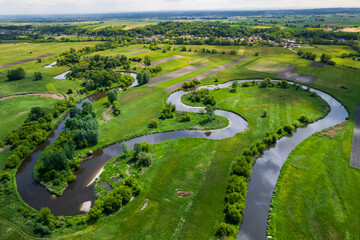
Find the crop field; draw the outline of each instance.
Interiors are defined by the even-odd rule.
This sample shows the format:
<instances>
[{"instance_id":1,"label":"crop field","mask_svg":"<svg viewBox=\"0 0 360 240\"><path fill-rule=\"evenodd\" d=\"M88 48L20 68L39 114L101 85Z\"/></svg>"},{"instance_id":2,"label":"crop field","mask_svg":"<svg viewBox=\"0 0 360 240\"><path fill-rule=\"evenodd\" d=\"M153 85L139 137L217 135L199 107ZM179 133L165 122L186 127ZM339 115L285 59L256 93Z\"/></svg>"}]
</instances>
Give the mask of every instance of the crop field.
<instances>
[{"instance_id":1,"label":"crop field","mask_svg":"<svg viewBox=\"0 0 360 240\"><path fill-rule=\"evenodd\" d=\"M157 44L160 49L151 52L148 44L137 44L91 53L86 56L110 56L123 55L141 57L150 56L153 63L157 60L162 71L149 80L164 79L155 85L134 87L118 93L118 100L121 112L119 116L114 115L106 97L93 103L93 108L99 127L99 140L96 145L75 151L79 156L123 140L152 133L185 129L219 129L228 126L227 118L217 116L213 122L207 123L207 114L189 113L190 122L179 122L183 113L176 112L174 118L163 120L159 117L169 95L168 91L177 90L185 80L200 79L199 85L219 84L236 79L256 79L273 78L288 66L294 65L293 73L317 76L311 86L332 95L344 105L349 113L348 121L336 130L330 130L311 136L295 149L285 163L273 202L268 232L277 239L337 239L357 239L355 229L360 229L358 222L354 221L360 214L356 206L360 204L355 187L360 183L360 171L349 166L355 104L360 104L360 70L347 67L360 67L360 61L339 57L343 53L356 53L350 47L319 45L300 48L317 54L317 61L322 53L331 54L337 65L320 67L309 66L313 61L302 59L292 50L281 47L245 46L185 45L187 51L182 51L183 45ZM292 85L288 88L273 87L263 88L256 84L248 87L239 86L235 93L228 88L210 91L216 102L216 108L240 114L249 122L247 130L232 137L220 140L194 139L174 139L151 145L149 152L155 156L153 164L136 175L141 188L140 194L114 214L103 214L96 223L84 221L86 215L63 220L66 227L58 227L53 230L51 237L73 239L114 239L120 236L124 239L174 239L214 239L219 225L225 218L225 196L232 165L237 157L254 142L263 139L267 131L275 131L285 124L298 122L301 115L305 115L311 120L322 118L327 112L328 105L324 101L304 90L296 90ZM56 55L73 48L92 46L99 42L75 42L71 43L0 43L0 65L45 54L55 54L43 59L41 64L34 60L11 67L0 69L0 97L23 93L38 92L47 92L83 98L92 91L80 95L79 90L84 87L85 79L56 80L52 77L68 70L65 66L42 68L56 60ZM15 169L10 171L12 176L9 184L14 188L8 195L0 195L0 234L10 239L19 239L40 235L34 232L35 218L22 216L23 207L28 209L16 190ZM4 140L9 132L18 128L24 121L32 106L52 106L57 100L35 96L8 98L0 102L0 140ZM146 23L134 21L126 23L121 21L87 22L89 29L102 28L112 24L119 27L132 28ZM118 162L115 157L107 165L97 184L104 182L126 163ZM23 80L7 81L7 71L21 66L27 72ZM12 150L0 151L0 175ZM131 61L128 71L139 73L144 68L143 64ZM205 106L201 103L193 103L186 94L182 99L183 103L193 106ZM189 197L178 197L177 191L192 192ZM242 60L217 71L213 70L238 59ZM42 72L42 80L34 81L34 72ZM148 128L151 121L158 122L158 128ZM201 52L203 48L218 51L214 53ZM70 88L77 93L66 94ZM121 66L113 70L125 71ZM316 22L309 17L308 22ZM187 73L181 69L190 69ZM28 211L35 214L34 209Z\"/></svg>"},{"instance_id":2,"label":"crop field","mask_svg":"<svg viewBox=\"0 0 360 240\"><path fill-rule=\"evenodd\" d=\"M247 68L250 70L264 72L274 73L278 73L285 69L288 66L285 64L268 61L262 61L258 63Z\"/></svg>"}]
</instances>

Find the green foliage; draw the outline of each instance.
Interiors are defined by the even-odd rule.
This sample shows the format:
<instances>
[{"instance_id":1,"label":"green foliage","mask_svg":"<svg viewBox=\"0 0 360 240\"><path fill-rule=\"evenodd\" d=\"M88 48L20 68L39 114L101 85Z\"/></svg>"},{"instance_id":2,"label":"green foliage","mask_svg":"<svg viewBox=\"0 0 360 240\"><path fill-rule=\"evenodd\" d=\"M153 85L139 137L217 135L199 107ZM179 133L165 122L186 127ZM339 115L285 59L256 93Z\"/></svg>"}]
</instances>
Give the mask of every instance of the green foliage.
<instances>
[{"instance_id":1,"label":"green foliage","mask_svg":"<svg viewBox=\"0 0 360 240\"><path fill-rule=\"evenodd\" d=\"M321 62L326 63L331 60L332 56L329 54L323 53L321 56Z\"/></svg>"},{"instance_id":2,"label":"green foliage","mask_svg":"<svg viewBox=\"0 0 360 240\"><path fill-rule=\"evenodd\" d=\"M107 92L107 97L110 103L112 103L118 99L118 93L116 89L113 89Z\"/></svg>"},{"instance_id":3,"label":"green foliage","mask_svg":"<svg viewBox=\"0 0 360 240\"><path fill-rule=\"evenodd\" d=\"M237 234L237 228L233 225L224 223L220 223L219 229L217 231L217 235L221 238L225 238L223 237L230 236L235 237Z\"/></svg>"},{"instance_id":4,"label":"green foliage","mask_svg":"<svg viewBox=\"0 0 360 240\"><path fill-rule=\"evenodd\" d=\"M21 67L18 68L13 70L9 70L7 74L8 81L9 80L11 81L16 80L20 80L25 78L26 76L25 70Z\"/></svg>"},{"instance_id":5,"label":"green foliage","mask_svg":"<svg viewBox=\"0 0 360 240\"><path fill-rule=\"evenodd\" d=\"M97 220L100 216L104 210L104 202L102 200L98 199L96 201L95 199L94 205L90 210L89 214L89 218L92 220Z\"/></svg>"},{"instance_id":6,"label":"green foliage","mask_svg":"<svg viewBox=\"0 0 360 240\"><path fill-rule=\"evenodd\" d=\"M144 57L144 62L145 66L150 66L151 64L151 57L147 55Z\"/></svg>"},{"instance_id":7,"label":"green foliage","mask_svg":"<svg viewBox=\"0 0 360 240\"><path fill-rule=\"evenodd\" d=\"M140 152L137 157L139 165L139 166L144 167L149 167L152 163L154 160L154 155L152 154L150 154L146 152Z\"/></svg>"},{"instance_id":8,"label":"green foliage","mask_svg":"<svg viewBox=\"0 0 360 240\"><path fill-rule=\"evenodd\" d=\"M190 115L187 113L185 113L180 117L179 122L188 122L192 119L190 119Z\"/></svg>"},{"instance_id":9,"label":"green foliage","mask_svg":"<svg viewBox=\"0 0 360 240\"><path fill-rule=\"evenodd\" d=\"M213 121L215 119L214 108L212 105L207 105L205 109L206 110L207 120L209 122Z\"/></svg>"},{"instance_id":10,"label":"green foliage","mask_svg":"<svg viewBox=\"0 0 360 240\"><path fill-rule=\"evenodd\" d=\"M50 227L51 228L52 228L55 220L54 215L52 214L50 209L46 207L42 207L44 208L41 208L39 212L38 211L37 221L42 224Z\"/></svg>"},{"instance_id":11,"label":"green foliage","mask_svg":"<svg viewBox=\"0 0 360 240\"><path fill-rule=\"evenodd\" d=\"M35 72L34 75L34 79L37 81L42 79L43 77L41 72Z\"/></svg>"},{"instance_id":12,"label":"green foliage","mask_svg":"<svg viewBox=\"0 0 360 240\"><path fill-rule=\"evenodd\" d=\"M300 116L299 121L302 123L306 124L310 122L309 118L305 115L301 115L303 116Z\"/></svg>"},{"instance_id":13,"label":"green foliage","mask_svg":"<svg viewBox=\"0 0 360 240\"><path fill-rule=\"evenodd\" d=\"M158 121L156 120L151 120L148 125L149 128L158 128Z\"/></svg>"},{"instance_id":14,"label":"green foliage","mask_svg":"<svg viewBox=\"0 0 360 240\"><path fill-rule=\"evenodd\" d=\"M149 70L145 70L137 74L137 80L139 85L143 85L149 82L151 78L151 74Z\"/></svg>"},{"instance_id":15,"label":"green foliage","mask_svg":"<svg viewBox=\"0 0 360 240\"><path fill-rule=\"evenodd\" d=\"M176 106L170 103L167 103L163 109L162 110L160 114L159 118L164 120L165 119L173 118L174 116L174 114L176 110Z\"/></svg>"},{"instance_id":16,"label":"green foliage","mask_svg":"<svg viewBox=\"0 0 360 240\"><path fill-rule=\"evenodd\" d=\"M113 104L113 112L114 116L119 116L121 112L120 107L120 103L118 101L114 101Z\"/></svg>"},{"instance_id":17,"label":"green foliage","mask_svg":"<svg viewBox=\"0 0 360 240\"><path fill-rule=\"evenodd\" d=\"M191 102L201 102L205 105L209 105L213 106L216 105L216 100L215 102L214 96L211 96L208 89L200 89L200 90L190 93L190 94L189 98Z\"/></svg>"}]
</instances>

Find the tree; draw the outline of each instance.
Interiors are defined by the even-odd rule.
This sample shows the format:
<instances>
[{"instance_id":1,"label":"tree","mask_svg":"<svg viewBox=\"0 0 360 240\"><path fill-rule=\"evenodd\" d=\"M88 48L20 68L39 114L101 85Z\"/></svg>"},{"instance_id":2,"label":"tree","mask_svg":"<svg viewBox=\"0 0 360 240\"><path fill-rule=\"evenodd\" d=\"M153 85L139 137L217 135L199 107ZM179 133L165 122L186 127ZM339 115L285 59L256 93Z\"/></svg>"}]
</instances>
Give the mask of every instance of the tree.
<instances>
[{"instance_id":1,"label":"tree","mask_svg":"<svg viewBox=\"0 0 360 240\"><path fill-rule=\"evenodd\" d=\"M122 144L123 154L124 152L127 157L128 155L129 149L128 145L124 142Z\"/></svg>"},{"instance_id":2,"label":"tree","mask_svg":"<svg viewBox=\"0 0 360 240\"><path fill-rule=\"evenodd\" d=\"M113 114L116 116L120 115L120 111L121 113L120 108L120 103L118 101L114 101L113 104Z\"/></svg>"},{"instance_id":3,"label":"tree","mask_svg":"<svg viewBox=\"0 0 360 240\"><path fill-rule=\"evenodd\" d=\"M213 121L214 119L214 110L213 106L209 105L207 105L205 109L206 109L207 119L209 122Z\"/></svg>"},{"instance_id":4,"label":"tree","mask_svg":"<svg viewBox=\"0 0 360 240\"><path fill-rule=\"evenodd\" d=\"M116 89L113 89L107 92L107 97L110 103L112 103L117 100L118 96L118 93Z\"/></svg>"},{"instance_id":5,"label":"tree","mask_svg":"<svg viewBox=\"0 0 360 240\"><path fill-rule=\"evenodd\" d=\"M151 57L147 55L146 55L144 59L144 62L145 66L150 66L151 64Z\"/></svg>"},{"instance_id":6,"label":"tree","mask_svg":"<svg viewBox=\"0 0 360 240\"><path fill-rule=\"evenodd\" d=\"M45 207L41 208L38 214L38 219L37 217L38 222L42 223L43 224L48 226L52 224L53 224L54 219L54 215L52 214L50 209L48 207Z\"/></svg>"},{"instance_id":7,"label":"tree","mask_svg":"<svg viewBox=\"0 0 360 240\"><path fill-rule=\"evenodd\" d=\"M236 227L234 225L223 223L221 223L217 232L217 235L221 237L230 236L236 237L237 231Z\"/></svg>"},{"instance_id":8,"label":"tree","mask_svg":"<svg viewBox=\"0 0 360 240\"><path fill-rule=\"evenodd\" d=\"M41 72L35 72L34 75L35 80L37 81L42 79L43 77Z\"/></svg>"},{"instance_id":9,"label":"tree","mask_svg":"<svg viewBox=\"0 0 360 240\"><path fill-rule=\"evenodd\" d=\"M25 78L26 74L24 69L21 67L18 68L13 70L9 70L7 74L8 79L12 81L13 80L20 80L24 78Z\"/></svg>"},{"instance_id":10,"label":"tree","mask_svg":"<svg viewBox=\"0 0 360 240\"><path fill-rule=\"evenodd\" d=\"M325 62L327 62L332 58L331 55L323 53L321 56L321 62L327 63Z\"/></svg>"},{"instance_id":11,"label":"tree","mask_svg":"<svg viewBox=\"0 0 360 240\"><path fill-rule=\"evenodd\" d=\"M54 169L59 171L64 170L66 170L68 167L68 161L64 152L56 151L58 152L51 153L49 152L44 154L43 159L43 166L45 171L49 171Z\"/></svg>"},{"instance_id":12,"label":"tree","mask_svg":"<svg viewBox=\"0 0 360 240\"><path fill-rule=\"evenodd\" d=\"M147 167L151 165L153 161L154 156L151 154L144 152L140 152L137 157L139 162L139 165L145 167Z\"/></svg>"}]
</instances>

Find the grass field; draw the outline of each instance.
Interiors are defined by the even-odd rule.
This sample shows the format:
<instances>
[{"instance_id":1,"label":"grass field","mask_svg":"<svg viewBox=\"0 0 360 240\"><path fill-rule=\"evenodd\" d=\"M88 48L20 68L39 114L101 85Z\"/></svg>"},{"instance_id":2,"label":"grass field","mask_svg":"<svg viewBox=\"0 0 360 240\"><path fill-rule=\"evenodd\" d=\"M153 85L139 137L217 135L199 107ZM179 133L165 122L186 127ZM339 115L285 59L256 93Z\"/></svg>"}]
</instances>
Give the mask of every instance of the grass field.
<instances>
[{"instance_id":1,"label":"grass field","mask_svg":"<svg viewBox=\"0 0 360 240\"><path fill-rule=\"evenodd\" d=\"M343 131L337 133L333 130L324 131L323 134L315 134L296 147L287 160L281 172L280 180L278 181L276 191L276 196L273 200L268 233L278 239L351 239L358 240L360 235L360 221L359 223L360 210L358 206L360 205L360 192L358 188L360 181L360 171L349 166L350 149L352 138L352 123L348 123L343 126Z\"/></svg>"},{"instance_id":2,"label":"grass field","mask_svg":"<svg viewBox=\"0 0 360 240\"><path fill-rule=\"evenodd\" d=\"M0 130L0 140L4 140L4 139L11 131L16 129L21 126L26 119L29 112L31 108L36 106L45 107L51 106L58 101L50 98L45 98L33 96L27 96L25 97L18 97L4 100L0 102L0 117L1 121Z\"/></svg>"},{"instance_id":3,"label":"grass field","mask_svg":"<svg viewBox=\"0 0 360 240\"><path fill-rule=\"evenodd\" d=\"M213 239L218 226L223 219L224 197L231 166L235 158L245 148L255 141L263 138L266 131L274 130L288 122L293 123L301 115L305 114L314 119L321 117L325 107L319 99L310 97L308 93L291 89L268 88L264 89L256 87L245 88L239 87L236 93L230 93L228 89L217 90L210 92L216 99L218 108L236 112L245 117L249 122L249 129L231 138L217 141L200 139L190 139L172 140L152 145L151 150L156 156L156 162L139 178L143 188L143 192L119 212L113 215L100 219L98 223L88 227L77 236L71 233L84 228L80 225L55 230L54 236L64 235L70 239L76 238L85 239L114 238L120 236L124 239L163 239ZM293 205L279 204L279 208L274 208L274 224L271 228L279 239L294 239L298 237L308 239L333 237L355 239L355 223L350 220L358 218L360 214L352 203L358 200L351 197L352 185L357 186L359 182L359 171L348 167L353 125L353 113L355 104L360 104L360 70L352 69L340 66L310 67L311 60L298 59L297 54L285 48L218 46L187 46L192 52L180 52L181 46L171 46L177 48L164 53L160 50L138 55L142 57L149 54L153 61L177 55L185 57L159 65L163 68L162 74L190 65L207 64L210 68L243 56L259 55L206 78L201 81L201 85L219 83L235 79L258 79L277 76L274 72L289 64L297 65L294 72L317 76L313 86L331 94L343 103L350 113L349 123L333 140L323 136L313 136L300 145L288 160L297 166L301 166L300 170L288 163L282 174L289 180L292 175L300 177L288 182L289 193L304 194L303 202L296 194L292 200L282 186L278 198L293 202ZM149 133L148 122L158 117L167 96L163 89L140 87L135 89L129 89L119 95L121 115L116 118L107 113L102 100L93 104L100 126L100 142L95 148L133 136ZM34 61L18 65L25 68L29 74L25 80L10 82L5 80L6 69L0 70L0 96L23 92L66 92L68 88L77 89L83 81L53 80L52 77L66 70L65 66L46 70L41 66L53 62L56 56L45 58L40 65ZM8 195L0 195L0 220L8 220L32 236L34 218L24 218L17 209L25 205L15 191ZM160 121L159 131L195 127L202 118L197 115L191 115L193 121L188 125L179 125L171 121ZM0 234L16 240L22 237L15 227L4 224L0 229ZM319 46L305 51L323 51L336 55L349 49L337 46ZM122 54L121 51L143 47L143 45L133 45L128 47L99 52L95 54L108 55ZM201 73L196 71L164 83L163 87ZM19 108L14 110L14 115L28 110L32 103L21 101ZM195 192L191 197L181 198L176 195L176 189ZM15 123L6 121L11 103L3 112L0 122L9 126ZM11 150L0 152L0 169L2 169ZM296 204L300 208L292 213L297 218L285 218L288 210ZM45 78L40 81L33 81L32 72L41 71ZM205 48L218 50L219 54L199 53L200 49ZM311 154L315 156L307 161L293 160L297 157ZM149 206L143 211L139 211L146 199L150 200ZM292 227L303 223L299 219L304 220L304 227L298 231ZM269 113L265 119L261 117L265 109ZM234 56L228 54L232 50L236 50L238 55ZM305 226L310 229L308 235L304 234ZM280 230L287 236L277 235ZM308 171L298 172L306 166ZM319 176L326 180L320 183ZM16 188L13 178L10 183ZM22 124L19 117L16 124ZM110 116L108 123L105 115ZM144 50L133 50L138 53ZM160 45L163 49L168 45ZM298 181L306 179L306 183ZM44 97L38 101L44 102Z\"/></svg>"},{"instance_id":4,"label":"grass field","mask_svg":"<svg viewBox=\"0 0 360 240\"><path fill-rule=\"evenodd\" d=\"M248 68L248 70L258 71L263 72L274 73L278 73L285 69L288 65L280 63L278 63L270 61L262 61Z\"/></svg>"},{"instance_id":5,"label":"grass field","mask_svg":"<svg viewBox=\"0 0 360 240\"><path fill-rule=\"evenodd\" d=\"M283 124L289 122L295 122L300 115L305 113L313 118L318 118L323 114L324 106L317 98L310 97L307 92L290 89L285 90L276 88L268 89L263 89L256 87L240 88L237 93L230 93L228 89L212 91L218 102L217 107L240 113L249 121L249 129L243 133L238 134L234 137L218 141L199 139L187 139L171 140L152 145L151 152L155 154L156 159L152 166L140 176L139 181L143 189L141 194L115 215L101 220L95 225L98 229L76 237L80 239L95 239L100 237L112 239L119 235L124 239L142 239L145 235L147 239L213 239L218 225L223 218L224 202L224 195L232 162L239 153L252 142L263 137L265 131L276 129ZM175 194L177 189L194 192L191 197L181 198ZM149 206L143 211L139 210L144 203L149 198ZM264 109L268 109L268 118L260 118ZM260 93L263 99L256 98ZM289 100L290 104L283 104Z\"/></svg>"}]
</instances>

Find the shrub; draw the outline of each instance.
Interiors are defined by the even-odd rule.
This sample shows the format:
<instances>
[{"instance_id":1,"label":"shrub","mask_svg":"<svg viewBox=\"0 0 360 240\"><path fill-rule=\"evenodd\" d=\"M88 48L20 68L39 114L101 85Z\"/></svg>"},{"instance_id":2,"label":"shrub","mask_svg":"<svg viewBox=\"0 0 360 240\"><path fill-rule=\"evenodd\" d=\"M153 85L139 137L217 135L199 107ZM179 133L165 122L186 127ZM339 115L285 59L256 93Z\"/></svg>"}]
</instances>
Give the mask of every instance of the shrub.
<instances>
[{"instance_id":1,"label":"shrub","mask_svg":"<svg viewBox=\"0 0 360 240\"><path fill-rule=\"evenodd\" d=\"M116 89L113 89L107 92L107 97L110 103L112 103L117 100L118 96L118 93Z\"/></svg>"},{"instance_id":2,"label":"shrub","mask_svg":"<svg viewBox=\"0 0 360 240\"><path fill-rule=\"evenodd\" d=\"M327 65L334 66L336 65L336 62L331 60L330 60L326 62Z\"/></svg>"},{"instance_id":3,"label":"shrub","mask_svg":"<svg viewBox=\"0 0 360 240\"><path fill-rule=\"evenodd\" d=\"M40 223L36 223L34 229L34 233L36 234L40 234L41 236L45 236L51 234L51 231L49 227L48 226L44 226L44 225Z\"/></svg>"},{"instance_id":4,"label":"shrub","mask_svg":"<svg viewBox=\"0 0 360 240\"><path fill-rule=\"evenodd\" d=\"M12 81L13 80L20 80L25 78L26 74L24 69L20 67L18 68L13 70L9 70L7 74L8 79Z\"/></svg>"},{"instance_id":5,"label":"shrub","mask_svg":"<svg viewBox=\"0 0 360 240\"><path fill-rule=\"evenodd\" d=\"M233 175L230 177L230 181L229 184L227 188L227 193L230 193L237 192L243 195L246 193L247 185L247 180L246 178L242 176Z\"/></svg>"},{"instance_id":6,"label":"shrub","mask_svg":"<svg viewBox=\"0 0 360 240\"><path fill-rule=\"evenodd\" d=\"M264 114L260 117L266 118L267 116L267 110L264 110L263 113Z\"/></svg>"},{"instance_id":7,"label":"shrub","mask_svg":"<svg viewBox=\"0 0 360 240\"><path fill-rule=\"evenodd\" d=\"M289 124L286 124L283 128L286 133L290 133L294 131L295 129L295 127L291 124L287 123Z\"/></svg>"},{"instance_id":8,"label":"shrub","mask_svg":"<svg viewBox=\"0 0 360 240\"><path fill-rule=\"evenodd\" d=\"M228 236L236 237L237 233L237 228L233 225L228 224L224 223L220 223L219 229L217 231L217 235L221 237L222 238Z\"/></svg>"},{"instance_id":9,"label":"shrub","mask_svg":"<svg viewBox=\"0 0 360 240\"><path fill-rule=\"evenodd\" d=\"M89 214L89 218L93 220L95 220L99 218L102 213L104 209L103 207L104 203L102 200L98 199L96 201L95 199L94 205L90 210Z\"/></svg>"},{"instance_id":10,"label":"shrub","mask_svg":"<svg viewBox=\"0 0 360 240\"><path fill-rule=\"evenodd\" d=\"M183 115L182 115L179 121L180 122L189 122L190 120L190 115L186 113Z\"/></svg>"},{"instance_id":11,"label":"shrub","mask_svg":"<svg viewBox=\"0 0 360 240\"><path fill-rule=\"evenodd\" d=\"M120 107L120 103L118 101L114 101L113 104L113 112L114 116L119 116L121 112Z\"/></svg>"},{"instance_id":12,"label":"shrub","mask_svg":"<svg viewBox=\"0 0 360 240\"><path fill-rule=\"evenodd\" d=\"M245 197L241 194L237 192L233 192L233 193L226 194L226 202L230 204L234 204L239 202L243 202L245 199Z\"/></svg>"},{"instance_id":13,"label":"shrub","mask_svg":"<svg viewBox=\"0 0 360 240\"><path fill-rule=\"evenodd\" d=\"M54 215L52 214L50 209L46 207L44 207L38 212L37 221L47 226L52 225L54 222Z\"/></svg>"},{"instance_id":14,"label":"shrub","mask_svg":"<svg viewBox=\"0 0 360 240\"><path fill-rule=\"evenodd\" d=\"M11 168L15 168L20 160L21 158L15 153L14 153L9 156L6 164L5 167L11 169Z\"/></svg>"},{"instance_id":15,"label":"shrub","mask_svg":"<svg viewBox=\"0 0 360 240\"><path fill-rule=\"evenodd\" d=\"M140 152L137 157L139 162L139 166L145 167L149 167L152 164L154 157L153 155L145 152Z\"/></svg>"},{"instance_id":16,"label":"shrub","mask_svg":"<svg viewBox=\"0 0 360 240\"><path fill-rule=\"evenodd\" d=\"M0 141L0 148L4 147L5 144L4 143L1 139Z\"/></svg>"},{"instance_id":17,"label":"shrub","mask_svg":"<svg viewBox=\"0 0 360 240\"><path fill-rule=\"evenodd\" d=\"M35 80L37 81L42 79L43 77L41 72L35 72L34 75Z\"/></svg>"},{"instance_id":18,"label":"shrub","mask_svg":"<svg viewBox=\"0 0 360 240\"><path fill-rule=\"evenodd\" d=\"M300 116L299 120L300 122L305 124L310 122L309 121L309 120L307 116L303 115L301 116Z\"/></svg>"},{"instance_id":19,"label":"shrub","mask_svg":"<svg viewBox=\"0 0 360 240\"><path fill-rule=\"evenodd\" d=\"M242 219L242 215L240 211L233 205L228 205L226 212L226 217L228 221L234 224L236 224L240 223L241 219Z\"/></svg>"},{"instance_id":20,"label":"shrub","mask_svg":"<svg viewBox=\"0 0 360 240\"><path fill-rule=\"evenodd\" d=\"M6 172L1 173L0 176L0 180L6 182L10 180L11 178L11 174L10 173L6 171Z\"/></svg>"},{"instance_id":21,"label":"shrub","mask_svg":"<svg viewBox=\"0 0 360 240\"><path fill-rule=\"evenodd\" d=\"M157 128L158 126L158 122L155 120L153 120L149 122L148 127L151 128Z\"/></svg>"}]
</instances>

